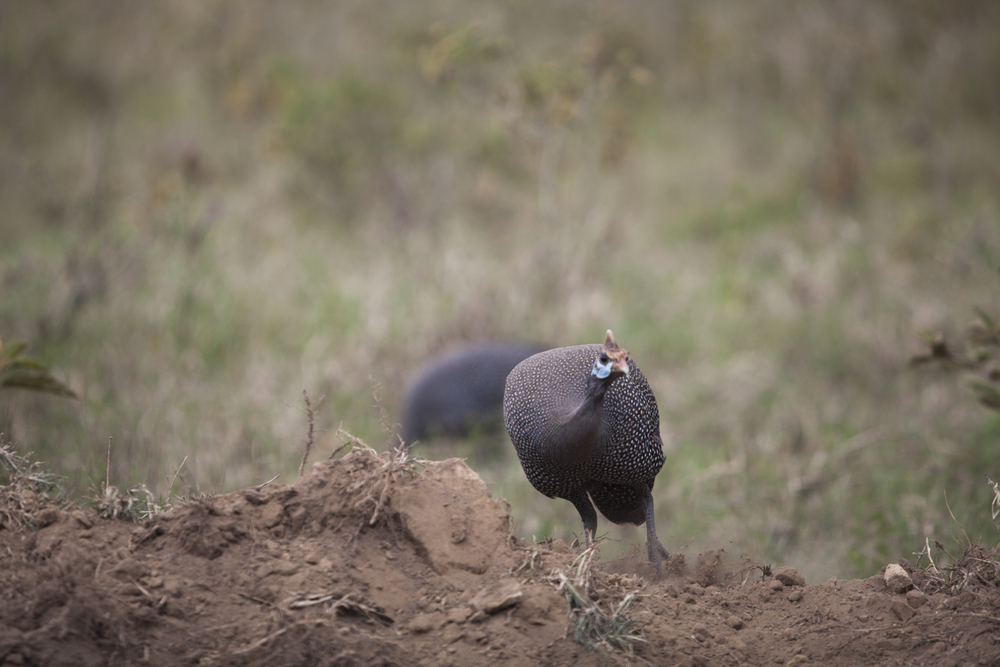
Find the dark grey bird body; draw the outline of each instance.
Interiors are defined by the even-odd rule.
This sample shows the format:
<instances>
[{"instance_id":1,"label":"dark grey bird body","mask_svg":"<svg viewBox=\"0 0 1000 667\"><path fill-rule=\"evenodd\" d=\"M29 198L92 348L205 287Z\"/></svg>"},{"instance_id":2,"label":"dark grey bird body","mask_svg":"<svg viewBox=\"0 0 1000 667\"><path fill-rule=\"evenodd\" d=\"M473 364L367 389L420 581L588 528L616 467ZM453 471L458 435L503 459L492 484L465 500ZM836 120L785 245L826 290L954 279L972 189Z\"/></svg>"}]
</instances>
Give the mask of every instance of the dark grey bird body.
<instances>
[{"instance_id":1,"label":"dark grey bird body","mask_svg":"<svg viewBox=\"0 0 1000 667\"><path fill-rule=\"evenodd\" d=\"M658 564L661 556L669 556L656 537L651 492L656 476L664 462L657 404L646 379L627 352L616 345L610 331L605 345L584 345L554 349L535 354L517 365L507 378L504 400L504 420L527 478L536 489L547 496L567 499L574 504L583 519L588 545L596 529L597 519L594 506L612 523L647 524L647 544L650 560ZM606 377L599 377L602 364Z\"/></svg>"},{"instance_id":2,"label":"dark grey bird body","mask_svg":"<svg viewBox=\"0 0 1000 667\"><path fill-rule=\"evenodd\" d=\"M408 389L403 421L402 436L406 444L433 436L447 436L466 437L473 429L496 430L501 426L504 388L507 375L519 362L542 349L536 346L509 344L479 344L451 352L431 360L420 370Z\"/></svg>"}]
</instances>

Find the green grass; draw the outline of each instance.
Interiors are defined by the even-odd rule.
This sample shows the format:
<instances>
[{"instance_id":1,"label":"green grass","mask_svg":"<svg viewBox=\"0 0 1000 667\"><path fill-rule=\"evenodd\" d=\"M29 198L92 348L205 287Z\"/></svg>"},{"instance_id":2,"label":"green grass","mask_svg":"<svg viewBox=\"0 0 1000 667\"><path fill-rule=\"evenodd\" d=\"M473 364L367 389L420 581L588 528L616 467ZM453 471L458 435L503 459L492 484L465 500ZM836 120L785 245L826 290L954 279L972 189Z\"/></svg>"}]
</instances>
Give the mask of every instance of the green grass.
<instances>
[{"instance_id":1,"label":"green grass","mask_svg":"<svg viewBox=\"0 0 1000 667\"><path fill-rule=\"evenodd\" d=\"M660 536L671 551L716 547L798 567L810 581L865 574L921 548L925 537L959 540L964 529L991 538L984 472L996 477L996 416L976 403L961 374L907 366L925 331L943 331L956 342L977 305L999 316L1000 202L997 9L984 1L946 11L931 4L853 3L735 7L701 3L622 6L597 1L569 6L456 2L447 11L377 3L305 8L291 4L187 13L176 7L107 7L116 23L68 4L53 12L19 4L0 8L0 71L10 100L0 112L0 338L22 341L80 396L79 400L0 392L0 432L36 454L78 489L144 484L160 497L187 456L177 487L218 492L296 473L306 432L301 390L318 400L316 460L332 450L338 424L377 447L388 440L371 405L374 381L391 420L397 418L407 380L427 357L470 339L529 340L561 345L598 341L609 327L640 363L658 398L669 460L655 486ZM570 504L544 498L528 486L512 454L480 453L474 444L435 447L434 456L464 455L512 506L518 534L570 538L581 529ZM606 558L642 539L642 531L603 524ZM109 436L114 439L110 481L104 471ZM145 35L143 50L121 36Z\"/></svg>"}]
</instances>

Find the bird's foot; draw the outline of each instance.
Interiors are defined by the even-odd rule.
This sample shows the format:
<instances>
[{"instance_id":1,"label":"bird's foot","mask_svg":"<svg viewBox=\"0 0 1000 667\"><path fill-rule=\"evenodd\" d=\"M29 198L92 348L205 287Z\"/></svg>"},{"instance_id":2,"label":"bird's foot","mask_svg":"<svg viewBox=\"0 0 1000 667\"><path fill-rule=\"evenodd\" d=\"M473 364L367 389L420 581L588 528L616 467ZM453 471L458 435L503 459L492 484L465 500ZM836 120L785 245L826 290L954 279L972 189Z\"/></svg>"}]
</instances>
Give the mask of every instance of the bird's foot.
<instances>
[{"instance_id":1,"label":"bird's foot","mask_svg":"<svg viewBox=\"0 0 1000 667\"><path fill-rule=\"evenodd\" d=\"M656 537L650 537L647 541L647 549L649 561L654 564L655 570L655 578L659 580L660 572L660 564L664 561L669 561L670 555Z\"/></svg>"}]
</instances>

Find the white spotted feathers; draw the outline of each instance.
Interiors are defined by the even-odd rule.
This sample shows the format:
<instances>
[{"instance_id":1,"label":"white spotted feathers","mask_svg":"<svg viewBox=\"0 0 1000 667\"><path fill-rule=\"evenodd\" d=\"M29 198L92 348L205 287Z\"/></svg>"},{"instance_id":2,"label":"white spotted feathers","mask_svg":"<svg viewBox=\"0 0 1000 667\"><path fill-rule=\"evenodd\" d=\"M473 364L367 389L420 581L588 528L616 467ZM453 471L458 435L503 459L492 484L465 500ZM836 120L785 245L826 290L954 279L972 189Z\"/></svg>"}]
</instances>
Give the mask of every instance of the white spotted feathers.
<instances>
[{"instance_id":1,"label":"white spotted feathers","mask_svg":"<svg viewBox=\"0 0 1000 667\"><path fill-rule=\"evenodd\" d=\"M507 377L504 399L504 420L526 476L536 489L547 496L568 499L577 508L583 521L589 546L598 525L594 505L613 523L646 524L648 558L658 566L661 559L670 556L656 537L651 492L656 475L664 463L657 405L646 378L609 330L604 345L584 345L553 349L533 355L516 366Z\"/></svg>"}]
</instances>

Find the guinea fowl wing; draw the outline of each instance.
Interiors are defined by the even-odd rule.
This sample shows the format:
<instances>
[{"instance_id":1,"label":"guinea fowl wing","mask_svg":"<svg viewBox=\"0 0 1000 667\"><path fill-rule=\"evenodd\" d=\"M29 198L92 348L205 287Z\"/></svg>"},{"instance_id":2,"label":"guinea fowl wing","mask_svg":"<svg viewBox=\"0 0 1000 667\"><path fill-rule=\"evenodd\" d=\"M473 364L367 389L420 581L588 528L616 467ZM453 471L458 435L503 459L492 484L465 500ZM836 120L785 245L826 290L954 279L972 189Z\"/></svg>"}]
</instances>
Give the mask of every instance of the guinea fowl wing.
<instances>
[{"instance_id":1,"label":"guinea fowl wing","mask_svg":"<svg viewBox=\"0 0 1000 667\"><path fill-rule=\"evenodd\" d=\"M504 419L525 473L534 487L547 496L566 498L583 488L585 461L574 448L580 437L579 428L567 423L567 418L585 397L587 373L600 346L595 345L593 353L582 354L578 348L558 348L533 355L516 366L507 377L504 401ZM586 433L583 440L593 440L593 433Z\"/></svg>"}]
</instances>

